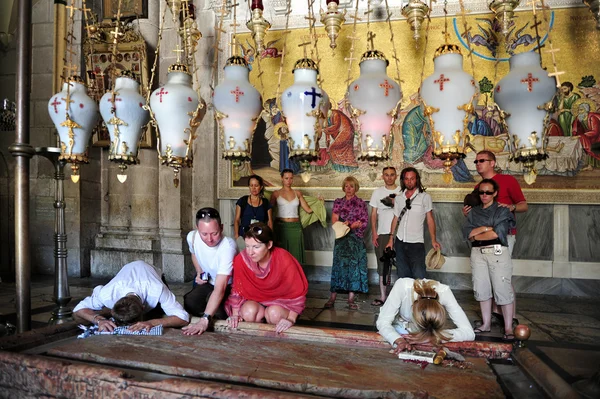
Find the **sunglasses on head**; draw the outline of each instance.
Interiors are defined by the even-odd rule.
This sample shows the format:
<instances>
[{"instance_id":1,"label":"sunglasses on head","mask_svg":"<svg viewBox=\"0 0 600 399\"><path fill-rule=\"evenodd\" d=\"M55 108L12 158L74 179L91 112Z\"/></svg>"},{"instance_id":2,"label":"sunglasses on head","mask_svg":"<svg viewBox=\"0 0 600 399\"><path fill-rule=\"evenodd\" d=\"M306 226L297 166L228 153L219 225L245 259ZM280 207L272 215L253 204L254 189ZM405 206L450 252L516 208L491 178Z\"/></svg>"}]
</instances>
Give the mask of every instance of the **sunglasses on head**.
<instances>
[{"instance_id":1,"label":"sunglasses on head","mask_svg":"<svg viewBox=\"0 0 600 399\"><path fill-rule=\"evenodd\" d=\"M475 164L479 163L483 163L487 161L492 161L488 159L477 159L479 160L475 159L473 163Z\"/></svg>"},{"instance_id":2,"label":"sunglasses on head","mask_svg":"<svg viewBox=\"0 0 600 399\"><path fill-rule=\"evenodd\" d=\"M263 229L259 226L254 226L250 227L250 232L255 235L261 235L263 233Z\"/></svg>"},{"instance_id":3,"label":"sunglasses on head","mask_svg":"<svg viewBox=\"0 0 600 399\"><path fill-rule=\"evenodd\" d=\"M490 191L478 191L479 195L490 195L490 196L494 194L496 192Z\"/></svg>"},{"instance_id":4,"label":"sunglasses on head","mask_svg":"<svg viewBox=\"0 0 600 399\"><path fill-rule=\"evenodd\" d=\"M219 212L213 209L203 209L198 212L200 220L201 219L208 217L212 219L220 218L220 216Z\"/></svg>"},{"instance_id":5,"label":"sunglasses on head","mask_svg":"<svg viewBox=\"0 0 600 399\"><path fill-rule=\"evenodd\" d=\"M405 204L406 207L409 211L411 208L411 199L409 198L407 198Z\"/></svg>"}]
</instances>

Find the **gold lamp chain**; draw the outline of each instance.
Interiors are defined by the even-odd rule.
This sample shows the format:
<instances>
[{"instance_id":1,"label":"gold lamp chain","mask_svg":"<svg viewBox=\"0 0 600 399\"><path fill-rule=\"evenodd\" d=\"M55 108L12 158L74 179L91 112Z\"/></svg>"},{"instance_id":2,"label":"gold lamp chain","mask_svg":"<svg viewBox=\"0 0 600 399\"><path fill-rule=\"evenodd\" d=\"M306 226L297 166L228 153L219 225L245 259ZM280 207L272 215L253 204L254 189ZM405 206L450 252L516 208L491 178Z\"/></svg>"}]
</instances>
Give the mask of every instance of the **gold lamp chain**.
<instances>
[{"instance_id":1,"label":"gold lamp chain","mask_svg":"<svg viewBox=\"0 0 600 399\"><path fill-rule=\"evenodd\" d=\"M223 28L224 17L226 13L227 4L227 0L223 0L222 5L219 11L220 15L219 24L215 29L216 33L215 41L213 47L214 52L212 68L211 81L210 85L211 93L211 100L214 96L214 86L217 79L217 75L218 63L219 55L222 50L219 46L221 34L225 32Z\"/></svg>"},{"instance_id":2,"label":"gold lamp chain","mask_svg":"<svg viewBox=\"0 0 600 399\"><path fill-rule=\"evenodd\" d=\"M156 69L158 63L159 57L159 52L161 47L162 35L164 30L164 26L166 14L166 9L163 13L159 27L157 44L155 52L154 60L149 81L146 88L146 103L143 108L149 112L150 120L155 129L157 139L156 144L158 159L161 159L160 142L160 134L156 120L153 112L150 106L150 100Z\"/></svg>"},{"instance_id":3,"label":"gold lamp chain","mask_svg":"<svg viewBox=\"0 0 600 399\"><path fill-rule=\"evenodd\" d=\"M310 23L309 28L309 32L311 39L311 56L314 51L314 60L316 64L320 71L320 63L321 59L319 55L318 48L318 37L316 31L316 20L313 7L315 0L308 0L308 5L309 19L308 17ZM322 78L322 74L320 72L317 76L317 80L320 87L323 87L324 82Z\"/></svg>"},{"instance_id":4,"label":"gold lamp chain","mask_svg":"<svg viewBox=\"0 0 600 399\"><path fill-rule=\"evenodd\" d=\"M560 51L560 48L554 49L552 40L550 24L548 16L548 13L550 9L550 6L546 5L544 0L540 0L542 6L542 10L543 18L546 24L548 30L547 35L547 39L549 50L543 51L551 55L553 66L553 72L549 73L549 77L555 77L557 87L560 87L561 85L559 76L565 73L564 71L559 71L557 65L556 57L556 53Z\"/></svg>"},{"instance_id":5,"label":"gold lamp chain","mask_svg":"<svg viewBox=\"0 0 600 399\"><path fill-rule=\"evenodd\" d=\"M475 69L473 55L473 49L471 43L468 39L468 33L471 29L468 25L466 16L468 12L464 6L464 0L459 0L459 4L460 6L462 19L464 30L464 35L466 35L466 39L468 51L468 57L470 61L472 71L472 75L476 83L478 81L475 77Z\"/></svg>"},{"instance_id":6,"label":"gold lamp chain","mask_svg":"<svg viewBox=\"0 0 600 399\"><path fill-rule=\"evenodd\" d=\"M71 74L75 74L78 68L73 63L73 56L76 52L73 50L74 30L74 13L78 9L75 4L76 0L70 0L70 6L65 6L69 11L69 15L67 29L67 36L65 37L66 43L66 52L67 54L64 60L64 71L63 82L69 82L69 78ZM66 105L66 119L70 120L69 112L71 100L70 97L70 84L67 84L67 94L65 99Z\"/></svg>"},{"instance_id":7,"label":"gold lamp chain","mask_svg":"<svg viewBox=\"0 0 600 399\"><path fill-rule=\"evenodd\" d=\"M422 66L419 88L423 86L424 76L426 60L427 49L429 36L429 32L431 20L431 14L433 7L433 2L436 0L429 0L429 9L426 15L427 18L425 32L425 42L423 51ZM420 89L418 92L419 99L420 97Z\"/></svg>"},{"instance_id":8,"label":"gold lamp chain","mask_svg":"<svg viewBox=\"0 0 600 399\"><path fill-rule=\"evenodd\" d=\"M115 88L117 75L116 68L116 61L118 42L118 37L124 34L119 31L120 26L121 12L122 0L118 0L117 6L116 23L115 30L110 32L113 37L110 46L112 55L111 70L111 101L112 99L111 113L116 116L116 103L115 99L116 97Z\"/></svg>"},{"instance_id":9,"label":"gold lamp chain","mask_svg":"<svg viewBox=\"0 0 600 399\"><path fill-rule=\"evenodd\" d=\"M540 56L540 66L543 70L543 63L541 49L542 47L541 42L541 38L539 32L539 25L542 23L538 20L537 13L537 9L536 4L537 0L531 0L526 4L532 6L532 11L534 20L534 24L530 28L535 30L535 36L537 43L537 50Z\"/></svg>"},{"instance_id":10,"label":"gold lamp chain","mask_svg":"<svg viewBox=\"0 0 600 399\"><path fill-rule=\"evenodd\" d=\"M353 16L353 27L352 36L347 37L351 42L350 52L350 56L343 59L348 62L348 69L347 78L345 83L347 87L351 83L352 79L352 69L353 61L357 59L354 57L355 51L355 41L360 39L356 36L357 28L357 21L360 20L358 16L358 10L359 0L356 0L355 12Z\"/></svg>"},{"instance_id":11,"label":"gold lamp chain","mask_svg":"<svg viewBox=\"0 0 600 399\"><path fill-rule=\"evenodd\" d=\"M276 72L278 75L278 81L275 98L276 104L278 104L278 108L281 109L280 99L281 91L281 84L283 73L284 60L287 52L287 41L289 33L290 33L289 28L289 16L291 13L291 0L286 0L286 13L285 28L283 33L284 37L283 47L282 54L280 58L280 63L278 72Z\"/></svg>"},{"instance_id":12,"label":"gold lamp chain","mask_svg":"<svg viewBox=\"0 0 600 399\"><path fill-rule=\"evenodd\" d=\"M403 82L400 78L400 74L399 59L397 55L397 51L396 44L391 22L391 12L389 11L389 7L388 0L385 0L386 15L387 15L386 19L390 32L390 39L392 44L393 54L393 58L395 62L396 70L396 80L400 86Z\"/></svg>"}]
</instances>

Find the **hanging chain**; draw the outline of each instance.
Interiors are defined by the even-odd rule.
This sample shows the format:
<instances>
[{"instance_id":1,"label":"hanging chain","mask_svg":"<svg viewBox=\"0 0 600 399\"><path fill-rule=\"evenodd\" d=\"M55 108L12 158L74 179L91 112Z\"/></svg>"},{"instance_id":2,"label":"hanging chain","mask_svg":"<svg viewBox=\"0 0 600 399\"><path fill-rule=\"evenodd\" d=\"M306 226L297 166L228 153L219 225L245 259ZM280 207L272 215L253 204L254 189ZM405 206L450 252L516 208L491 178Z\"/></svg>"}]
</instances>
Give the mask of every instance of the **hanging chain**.
<instances>
[{"instance_id":1,"label":"hanging chain","mask_svg":"<svg viewBox=\"0 0 600 399\"><path fill-rule=\"evenodd\" d=\"M561 85L559 76L565 73L564 71L559 71L557 65L555 53L559 52L561 50L558 48L554 49L552 40L551 31L550 21L548 15L551 7L545 4L544 0L540 0L542 9L543 18L546 24L548 30L547 35L547 39L549 50L545 50L546 53L550 53L552 60L553 68L553 72L549 73L549 76L555 78L557 87L560 87Z\"/></svg>"},{"instance_id":2,"label":"hanging chain","mask_svg":"<svg viewBox=\"0 0 600 399\"><path fill-rule=\"evenodd\" d=\"M276 91L275 100L276 104L278 104L278 108L281 109L280 101L281 89L281 84L283 73L284 60L287 53L287 41L289 33L289 16L291 13L291 0L286 0L286 13L285 28L282 34L284 35L283 49L281 54L280 61L279 70L275 73L278 74L278 82Z\"/></svg>"},{"instance_id":3,"label":"hanging chain","mask_svg":"<svg viewBox=\"0 0 600 399\"><path fill-rule=\"evenodd\" d=\"M393 58L395 63L396 69L396 80L398 84L404 83L400 78L400 74L399 59L397 55L397 51L394 33L392 28L391 19L392 14L389 10L388 0L385 0L385 6L387 15L386 20L388 24L390 33L390 39L392 44L393 54Z\"/></svg>"},{"instance_id":4,"label":"hanging chain","mask_svg":"<svg viewBox=\"0 0 600 399\"><path fill-rule=\"evenodd\" d=\"M213 61L211 69L211 76L210 87L211 93L210 98L212 99L214 97L215 83L217 79L218 67L218 63L219 55L222 50L219 46L221 35L226 32L223 28L224 17L227 13L226 9L227 7L227 0L223 0L221 7L219 11L220 17L218 25L215 29L216 33L215 37L215 41L213 47L214 54L213 55Z\"/></svg>"},{"instance_id":5,"label":"hanging chain","mask_svg":"<svg viewBox=\"0 0 600 399\"><path fill-rule=\"evenodd\" d=\"M320 70L320 65L321 59L319 55L318 48L318 38L315 25L316 21L313 8L315 0L308 0L309 26L309 31L311 43L311 57L316 63L318 69ZM322 74L318 72L317 77L318 85L322 88L324 82L322 78Z\"/></svg>"},{"instance_id":6,"label":"hanging chain","mask_svg":"<svg viewBox=\"0 0 600 399\"><path fill-rule=\"evenodd\" d=\"M433 7L433 2L436 0L430 0L429 5L429 9L426 16L427 18L425 32L426 30L425 38L425 42L423 51L422 66L421 70L420 83L418 93L418 97L421 98L421 93L420 89L421 88L424 80L424 76L426 60L427 48L428 46L429 32L431 20L431 14Z\"/></svg>"},{"instance_id":7,"label":"hanging chain","mask_svg":"<svg viewBox=\"0 0 600 399\"><path fill-rule=\"evenodd\" d=\"M468 51L468 57L470 61L472 71L472 75L476 82L475 75L475 69L473 55L473 49L470 42L468 33L472 29L468 25L466 16L467 12L464 6L464 0L459 0L464 31L464 34L466 39Z\"/></svg>"},{"instance_id":8,"label":"hanging chain","mask_svg":"<svg viewBox=\"0 0 600 399\"><path fill-rule=\"evenodd\" d=\"M343 59L348 62L348 70L346 82L345 83L347 87L350 84L352 79L351 74L352 76L352 67L353 61L357 59L354 57L355 47L355 41L360 39L356 36L357 30L357 21L359 20L358 15L358 10L359 0L356 0L355 12L353 16L353 27L352 36L346 37L351 41L350 56Z\"/></svg>"}]
</instances>

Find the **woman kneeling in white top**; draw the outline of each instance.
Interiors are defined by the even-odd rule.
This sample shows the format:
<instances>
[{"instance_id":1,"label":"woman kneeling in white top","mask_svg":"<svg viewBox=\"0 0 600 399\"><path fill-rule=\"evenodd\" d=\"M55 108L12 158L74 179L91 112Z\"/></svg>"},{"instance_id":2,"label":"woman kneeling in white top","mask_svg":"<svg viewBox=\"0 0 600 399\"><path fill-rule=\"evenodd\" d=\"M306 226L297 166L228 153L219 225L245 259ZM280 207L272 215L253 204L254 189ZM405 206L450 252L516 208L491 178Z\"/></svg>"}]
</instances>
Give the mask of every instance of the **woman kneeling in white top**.
<instances>
[{"instance_id":1,"label":"woman kneeling in white top","mask_svg":"<svg viewBox=\"0 0 600 399\"><path fill-rule=\"evenodd\" d=\"M466 315L458 303L449 287L436 281L424 279L415 280L411 278L403 278L396 281L393 288L381 310L377 322L377 327L380 334L399 352L413 345L422 344L438 345L444 342L474 341L475 335ZM453 329L445 329L448 315L457 327Z\"/></svg>"}]
</instances>

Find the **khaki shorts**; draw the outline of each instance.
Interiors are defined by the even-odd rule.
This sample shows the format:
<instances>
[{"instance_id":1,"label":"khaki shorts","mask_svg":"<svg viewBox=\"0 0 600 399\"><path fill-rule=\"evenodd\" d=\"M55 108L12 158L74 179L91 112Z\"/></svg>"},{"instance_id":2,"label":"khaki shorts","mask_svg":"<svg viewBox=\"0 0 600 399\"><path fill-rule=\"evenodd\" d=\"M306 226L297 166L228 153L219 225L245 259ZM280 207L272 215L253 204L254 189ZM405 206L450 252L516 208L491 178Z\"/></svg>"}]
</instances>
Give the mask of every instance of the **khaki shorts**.
<instances>
[{"instance_id":1,"label":"khaki shorts","mask_svg":"<svg viewBox=\"0 0 600 399\"><path fill-rule=\"evenodd\" d=\"M511 282L513 267L508 247L502 246L502 255L496 255L491 250L478 247L472 248L471 253L471 259L472 279L475 299L478 301L485 301L493 298L498 305L506 305L511 304L514 300L514 293ZM492 253L482 253L482 249L486 252Z\"/></svg>"}]
</instances>

